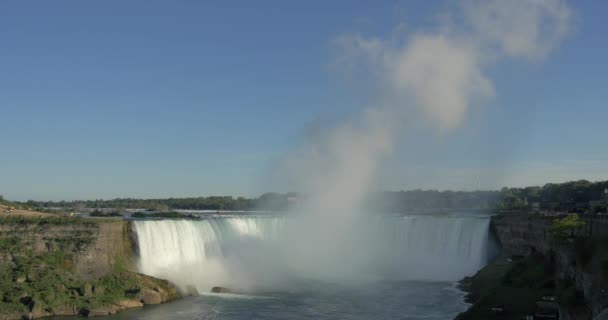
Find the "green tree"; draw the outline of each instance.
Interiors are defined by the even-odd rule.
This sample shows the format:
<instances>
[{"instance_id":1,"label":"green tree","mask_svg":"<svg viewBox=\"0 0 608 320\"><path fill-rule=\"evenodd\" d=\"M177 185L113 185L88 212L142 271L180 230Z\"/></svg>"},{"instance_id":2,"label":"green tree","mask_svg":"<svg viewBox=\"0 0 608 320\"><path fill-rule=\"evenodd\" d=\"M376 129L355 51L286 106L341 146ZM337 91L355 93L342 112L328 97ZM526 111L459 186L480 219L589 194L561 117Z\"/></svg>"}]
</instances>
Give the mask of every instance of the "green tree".
<instances>
[{"instance_id":1,"label":"green tree","mask_svg":"<svg viewBox=\"0 0 608 320\"><path fill-rule=\"evenodd\" d=\"M573 237L575 231L585 226L585 222L581 220L578 214L574 213L571 213L562 219L558 219L554 220L552 225L549 229L550 234L556 239L561 240Z\"/></svg>"}]
</instances>

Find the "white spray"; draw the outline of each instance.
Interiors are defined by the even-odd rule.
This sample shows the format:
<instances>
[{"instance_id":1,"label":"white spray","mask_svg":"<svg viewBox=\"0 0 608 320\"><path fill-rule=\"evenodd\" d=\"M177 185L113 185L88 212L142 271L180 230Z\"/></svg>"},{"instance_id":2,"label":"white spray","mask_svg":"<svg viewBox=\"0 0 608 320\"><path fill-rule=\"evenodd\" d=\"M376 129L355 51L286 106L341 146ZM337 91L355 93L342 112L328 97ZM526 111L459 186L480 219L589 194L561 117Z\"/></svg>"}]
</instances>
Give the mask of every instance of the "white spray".
<instances>
[{"instance_id":1,"label":"white spray","mask_svg":"<svg viewBox=\"0 0 608 320\"><path fill-rule=\"evenodd\" d=\"M494 97L494 86L484 71L502 59L513 58L536 62L542 59L568 34L572 13L562 0L463 0L453 14L444 14L442 22L435 31L425 31L394 37L389 40L352 35L339 37L336 42L342 51L337 60L339 65L364 69L371 77L382 84L383 90L376 106L365 109L360 115L320 134L307 141L285 159L280 176L286 179L288 188L301 191L310 196L298 209L298 218L291 227L289 246L294 252L291 260L306 271L317 270L317 275L345 273L342 267L347 260L353 270L359 263L364 265L365 259L349 260L353 247L364 231L357 228L361 202L374 180L379 162L390 154L396 140L410 122L422 123L444 134L462 125L467 112L474 101Z\"/></svg>"},{"instance_id":2,"label":"white spray","mask_svg":"<svg viewBox=\"0 0 608 320\"><path fill-rule=\"evenodd\" d=\"M363 68L384 87L376 106L364 110L360 115L311 138L286 157L280 175L289 189L301 191L309 196L297 209L290 219L283 221L274 241L253 242L229 240L232 254L216 254L227 240L221 235L236 233L189 223L181 232L177 223L156 224L152 222L136 224L138 235L153 242L160 233L172 241L161 240L157 245L144 245L143 250L147 259L141 266L150 274L164 276L161 272L169 272L185 285L190 281L202 283L205 288L217 281L236 281L242 286L249 281L250 286L272 281L281 274L326 280L358 278L374 269L392 269L384 261L391 261L414 278L455 280L479 267L482 262L483 250L480 244L486 241L487 222L451 220L451 224L435 220L401 220L392 229L384 223L381 228L371 228L369 218L359 214L361 202L374 180L379 162L390 154L396 140L409 122L422 123L444 133L461 126L472 102L494 96L494 86L484 71L503 59L516 58L534 62L542 60L568 34L572 13L561 0L463 0L454 14L445 15L437 30L418 32L389 40L352 35L339 37L335 42L343 49L338 63ZM154 253L158 246L165 249L168 259L155 261ZM453 266L441 262L441 257L458 262ZM193 241L202 232L211 237ZM188 272L179 271L186 263ZM196 268L208 268L210 273ZM252 247L251 242L261 246Z\"/></svg>"}]
</instances>

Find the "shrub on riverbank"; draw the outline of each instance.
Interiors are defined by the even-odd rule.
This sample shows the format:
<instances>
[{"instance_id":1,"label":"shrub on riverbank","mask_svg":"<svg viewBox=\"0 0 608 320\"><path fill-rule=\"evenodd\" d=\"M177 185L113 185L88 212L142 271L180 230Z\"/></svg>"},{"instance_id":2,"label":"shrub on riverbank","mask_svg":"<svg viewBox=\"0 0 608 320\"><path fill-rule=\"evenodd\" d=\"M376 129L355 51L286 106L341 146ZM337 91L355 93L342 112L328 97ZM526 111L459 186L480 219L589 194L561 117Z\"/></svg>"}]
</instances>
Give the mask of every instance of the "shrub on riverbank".
<instances>
[{"instance_id":1,"label":"shrub on riverbank","mask_svg":"<svg viewBox=\"0 0 608 320\"><path fill-rule=\"evenodd\" d=\"M118 269L102 278L87 282L77 277L72 269L73 265L72 256L61 251L55 251L42 255L34 255L30 252L16 253L7 261L0 266L0 312L20 312L35 311L52 313L65 308L77 310L92 308L134 297L140 290L137 282L127 271ZM4 250L9 246L19 246L19 241L3 241ZM7 250L14 253L16 250Z\"/></svg>"},{"instance_id":2,"label":"shrub on riverbank","mask_svg":"<svg viewBox=\"0 0 608 320\"><path fill-rule=\"evenodd\" d=\"M140 306L144 303L160 303L177 297L176 290L165 281L141 275L128 270L128 264L122 261L127 257L117 256L113 259L112 267L94 279L83 278L83 271L76 267L77 256L97 240L101 219L64 218L56 217L28 217L6 216L0 218L0 319L21 319L22 315L31 313L37 318L42 316L55 314L70 315L109 314L126 308Z\"/></svg>"}]
</instances>

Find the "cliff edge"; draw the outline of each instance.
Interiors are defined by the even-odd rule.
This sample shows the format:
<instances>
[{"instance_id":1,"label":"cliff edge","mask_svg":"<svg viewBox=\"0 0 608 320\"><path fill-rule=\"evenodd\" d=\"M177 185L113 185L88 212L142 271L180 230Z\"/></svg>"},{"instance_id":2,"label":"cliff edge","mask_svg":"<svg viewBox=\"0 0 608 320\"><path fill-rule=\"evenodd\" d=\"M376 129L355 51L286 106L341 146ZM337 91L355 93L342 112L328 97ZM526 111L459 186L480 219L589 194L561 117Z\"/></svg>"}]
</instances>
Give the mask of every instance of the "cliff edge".
<instances>
[{"instance_id":1,"label":"cliff edge","mask_svg":"<svg viewBox=\"0 0 608 320\"><path fill-rule=\"evenodd\" d=\"M551 229L554 221L564 219L565 216L552 216L523 213L492 216L491 228L501 244L502 252L501 256L473 276L462 281L463 288L469 292L469 301L474 303L472 307L457 318L461 320L518 318L533 315L537 318L555 316L563 320L584 320L597 319L608 307L608 222L607 216L595 215L585 215L580 217L583 226L574 230L565 238L556 238Z\"/></svg>"},{"instance_id":2,"label":"cliff edge","mask_svg":"<svg viewBox=\"0 0 608 320\"><path fill-rule=\"evenodd\" d=\"M94 316L112 314L124 309L142 306L146 304L158 304L178 298L177 290L166 281L139 274L134 271L134 247L130 222L117 219L89 219L73 217L59 217L47 215L0 215L0 320L36 318L53 315L71 315Z\"/></svg>"}]
</instances>

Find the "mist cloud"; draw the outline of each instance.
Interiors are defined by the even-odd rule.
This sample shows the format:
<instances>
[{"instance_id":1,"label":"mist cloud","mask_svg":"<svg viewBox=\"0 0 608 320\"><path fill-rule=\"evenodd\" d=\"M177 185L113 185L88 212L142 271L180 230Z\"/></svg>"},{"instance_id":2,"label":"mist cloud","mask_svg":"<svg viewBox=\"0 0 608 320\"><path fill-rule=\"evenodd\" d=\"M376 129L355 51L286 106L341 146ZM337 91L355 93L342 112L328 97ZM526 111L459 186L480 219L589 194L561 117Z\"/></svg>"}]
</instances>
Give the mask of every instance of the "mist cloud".
<instances>
[{"instance_id":1,"label":"mist cloud","mask_svg":"<svg viewBox=\"0 0 608 320\"><path fill-rule=\"evenodd\" d=\"M478 41L488 45L497 46L494 49L508 56L525 58L529 60L541 60L560 44L563 39L570 33L572 26L572 12L565 2L560 0L520 0L508 1L492 0L488 1L482 0L465 0L462 6L465 18L472 30Z\"/></svg>"},{"instance_id":2,"label":"mist cloud","mask_svg":"<svg viewBox=\"0 0 608 320\"><path fill-rule=\"evenodd\" d=\"M444 132L458 127L462 124L469 107L475 99L493 98L494 88L492 81L484 74L484 70L499 62L503 58L522 58L529 61L540 61L567 36L571 28L572 12L561 0L466 0L461 2L457 13L446 13L447 21L437 27L435 32L421 31L410 34L399 34L400 27L396 29L397 37L383 38L354 35L341 36L335 42L342 49L337 61L348 68L359 67L374 75L387 89L382 98L386 108L397 108L396 117L412 116L411 112L418 112L430 120L431 125Z\"/></svg>"},{"instance_id":3,"label":"mist cloud","mask_svg":"<svg viewBox=\"0 0 608 320\"><path fill-rule=\"evenodd\" d=\"M462 0L453 11L441 15L445 18L432 30L421 30L405 33L400 26L388 37L366 37L359 34L343 35L333 41L340 49L336 59L338 67L358 69L365 76L381 84L377 104L364 110L360 116L346 120L303 144L286 158L283 175L296 184L296 189L312 194L312 199L308 204L308 210L352 210L349 206L329 208L339 202L356 202L368 189L375 175L379 160L390 154L397 139L409 121L421 122L439 132L445 133L462 126L471 106L493 98L496 90L486 71L504 59L517 59L529 62L539 62L560 44L571 29L572 12L562 0Z\"/></svg>"}]
</instances>

